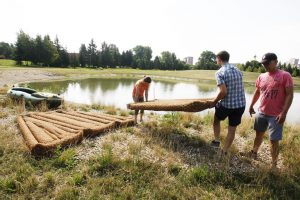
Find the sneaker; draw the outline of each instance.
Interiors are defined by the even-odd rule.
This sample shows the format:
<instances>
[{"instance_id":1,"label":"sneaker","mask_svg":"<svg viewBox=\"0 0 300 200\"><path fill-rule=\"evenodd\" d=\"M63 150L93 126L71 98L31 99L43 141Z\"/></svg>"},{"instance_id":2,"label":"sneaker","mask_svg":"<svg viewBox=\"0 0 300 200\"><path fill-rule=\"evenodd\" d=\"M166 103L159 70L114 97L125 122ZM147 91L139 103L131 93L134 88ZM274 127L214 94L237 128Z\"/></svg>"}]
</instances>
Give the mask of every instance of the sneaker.
<instances>
[{"instance_id":1,"label":"sneaker","mask_svg":"<svg viewBox=\"0 0 300 200\"><path fill-rule=\"evenodd\" d=\"M240 152L240 156L251 158L255 160L257 160L258 156L257 152L255 152L252 150L248 152Z\"/></svg>"},{"instance_id":2,"label":"sneaker","mask_svg":"<svg viewBox=\"0 0 300 200\"><path fill-rule=\"evenodd\" d=\"M218 148L220 147L220 142L218 141L213 140L211 143L211 147Z\"/></svg>"}]
</instances>

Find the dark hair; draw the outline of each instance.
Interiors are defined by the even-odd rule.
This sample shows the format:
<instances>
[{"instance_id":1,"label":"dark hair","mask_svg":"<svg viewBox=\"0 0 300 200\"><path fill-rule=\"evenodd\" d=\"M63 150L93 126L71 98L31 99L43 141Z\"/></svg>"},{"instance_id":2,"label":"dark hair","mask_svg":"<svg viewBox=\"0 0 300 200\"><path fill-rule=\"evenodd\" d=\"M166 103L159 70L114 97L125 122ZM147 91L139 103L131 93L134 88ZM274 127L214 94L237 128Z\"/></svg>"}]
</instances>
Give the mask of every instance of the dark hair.
<instances>
[{"instance_id":1,"label":"dark hair","mask_svg":"<svg viewBox=\"0 0 300 200\"><path fill-rule=\"evenodd\" d=\"M151 81L152 81L150 77L146 76L143 78L143 80L144 82L151 83Z\"/></svg>"},{"instance_id":2,"label":"dark hair","mask_svg":"<svg viewBox=\"0 0 300 200\"><path fill-rule=\"evenodd\" d=\"M225 62L228 62L230 57L229 53L226 51L222 51L220 52L215 56L218 57L221 61Z\"/></svg>"}]
</instances>

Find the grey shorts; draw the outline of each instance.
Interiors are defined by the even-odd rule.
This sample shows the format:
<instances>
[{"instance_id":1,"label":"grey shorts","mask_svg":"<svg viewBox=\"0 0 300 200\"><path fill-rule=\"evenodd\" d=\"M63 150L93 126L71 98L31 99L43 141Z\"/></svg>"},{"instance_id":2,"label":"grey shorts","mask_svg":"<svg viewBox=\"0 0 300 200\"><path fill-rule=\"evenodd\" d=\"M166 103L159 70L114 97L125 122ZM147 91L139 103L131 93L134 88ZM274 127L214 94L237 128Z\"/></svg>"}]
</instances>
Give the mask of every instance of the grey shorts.
<instances>
[{"instance_id":1,"label":"grey shorts","mask_svg":"<svg viewBox=\"0 0 300 200\"><path fill-rule=\"evenodd\" d=\"M276 117L270 116L265 115L261 113L258 113L255 117L254 130L258 131L259 132L265 132L268 128L269 132L269 136L271 141L275 141L282 140L283 126L282 124L278 124L276 120Z\"/></svg>"}]
</instances>

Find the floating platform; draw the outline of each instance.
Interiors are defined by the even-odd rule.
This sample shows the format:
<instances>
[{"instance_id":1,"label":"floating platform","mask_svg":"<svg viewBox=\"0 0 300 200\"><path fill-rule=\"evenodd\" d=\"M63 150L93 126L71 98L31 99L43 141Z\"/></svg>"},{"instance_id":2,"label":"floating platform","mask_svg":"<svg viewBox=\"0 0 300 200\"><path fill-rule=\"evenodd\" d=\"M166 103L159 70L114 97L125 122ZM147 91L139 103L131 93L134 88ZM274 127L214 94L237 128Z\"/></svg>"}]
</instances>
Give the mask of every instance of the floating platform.
<instances>
[{"instance_id":1,"label":"floating platform","mask_svg":"<svg viewBox=\"0 0 300 200\"><path fill-rule=\"evenodd\" d=\"M199 112L209 108L209 106L208 101L213 99L209 98L205 98L207 99L185 99L165 100L156 100L152 101L144 102L133 103L127 104L127 108L133 110L142 110L163 111L173 111L194 112Z\"/></svg>"},{"instance_id":2,"label":"floating platform","mask_svg":"<svg viewBox=\"0 0 300 200\"><path fill-rule=\"evenodd\" d=\"M91 137L116 128L130 126L134 125L134 119L131 117L118 116L100 113L94 113L75 111L66 111L58 110L60 111L40 112L33 112L23 115L18 116L17 121L26 144L32 153L38 155L45 154L58 147L59 146L63 147L81 142L84 137Z\"/></svg>"}]
</instances>

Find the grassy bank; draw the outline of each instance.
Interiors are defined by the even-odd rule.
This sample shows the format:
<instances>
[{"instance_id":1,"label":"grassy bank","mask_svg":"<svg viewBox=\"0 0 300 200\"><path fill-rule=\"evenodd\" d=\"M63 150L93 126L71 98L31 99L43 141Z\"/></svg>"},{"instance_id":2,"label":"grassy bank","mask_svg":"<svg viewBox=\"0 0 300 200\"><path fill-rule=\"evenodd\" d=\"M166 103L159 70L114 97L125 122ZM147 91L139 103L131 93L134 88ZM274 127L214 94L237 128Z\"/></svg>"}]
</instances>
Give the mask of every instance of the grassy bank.
<instances>
[{"instance_id":1,"label":"grassy bank","mask_svg":"<svg viewBox=\"0 0 300 200\"><path fill-rule=\"evenodd\" d=\"M239 127L237 136L230 157L220 158L215 150L209 147L209 142L212 137L212 114L202 117L193 114L172 113L161 116L149 114L145 123L136 126L113 131L98 137L84 140L81 144L63 150L57 149L53 157L35 158L29 154L16 126L15 116L23 110L6 99L1 99L0 150L0 199L142 199L296 199L300 194L300 167L299 151L300 139L299 135L300 127L286 127L284 140L281 151L280 164L281 170L273 172L269 170L270 158L269 160L267 137L260 154L260 160L256 161L238 156L238 152L249 150L253 141L252 120L244 119L243 125ZM109 107L66 104L63 109L107 112L113 114L129 115L130 113ZM222 130L226 129L226 123L222 123Z\"/></svg>"},{"instance_id":2,"label":"grassy bank","mask_svg":"<svg viewBox=\"0 0 300 200\"><path fill-rule=\"evenodd\" d=\"M15 67L16 65L16 61L12 60L4 59L0 59L0 68L6 68Z\"/></svg>"}]
</instances>

